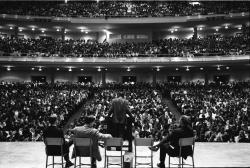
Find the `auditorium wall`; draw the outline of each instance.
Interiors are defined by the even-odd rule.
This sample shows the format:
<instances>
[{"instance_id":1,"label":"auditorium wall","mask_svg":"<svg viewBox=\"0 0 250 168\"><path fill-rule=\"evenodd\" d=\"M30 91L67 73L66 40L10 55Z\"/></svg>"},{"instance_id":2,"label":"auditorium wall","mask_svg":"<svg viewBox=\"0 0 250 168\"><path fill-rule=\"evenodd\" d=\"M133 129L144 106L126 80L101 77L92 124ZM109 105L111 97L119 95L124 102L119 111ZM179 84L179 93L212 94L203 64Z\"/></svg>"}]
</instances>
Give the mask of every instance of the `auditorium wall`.
<instances>
[{"instance_id":1,"label":"auditorium wall","mask_svg":"<svg viewBox=\"0 0 250 168\"><path fill-rule=\"evenodd\" d=\"M102 80L102 72L93 71L87 72L76 72L72 71L72 72L65 71L52 73L48 71L40 71L42 72L36 71L6 71L1 70L0 75L0 81L9 81L16 82L31 81L31 76L45 76L48 83L52 80L62 82L78 82L78 76L91 76L94 83L100 83ZM168 76L181 76L182 82L195 81L204 81L206 80L210 82L214 80L214 75L229 75L229 81L250 81L250 71L244 70L236 70L238 71L231 70L226 71L222 71L218 72L219 71L199 72L187 72L185 71L181 72L169 71L165 71L155 72L156 76L156 81L158 82L163 81L167 81ZM106 82L122 82L122 76L136 76L137 82L153 82L153 76L154 72L149 70L149 71L141 71L136 72L132 70L129 72L125 71L117 71L113 72L107 71L105 76L106 78Z\"/></svg>"}]
</instances>

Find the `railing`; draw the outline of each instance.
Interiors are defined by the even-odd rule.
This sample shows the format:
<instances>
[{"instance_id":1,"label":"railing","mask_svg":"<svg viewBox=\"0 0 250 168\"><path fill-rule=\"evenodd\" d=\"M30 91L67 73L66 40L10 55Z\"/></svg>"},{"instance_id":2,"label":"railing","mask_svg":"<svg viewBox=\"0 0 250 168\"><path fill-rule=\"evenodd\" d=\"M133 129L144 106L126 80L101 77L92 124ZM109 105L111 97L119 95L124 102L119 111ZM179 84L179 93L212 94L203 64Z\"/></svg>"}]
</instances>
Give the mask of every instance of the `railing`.
<instances>
[{"instance_id":1,"label":"railing","mask_svg":"<svg viewBox=\"0 0 250 168\"><path fill-rule=\"evenodd\" d=\"M34 58L26 57L0 57L0 63L3 62L26 62L47 63L69 63L67 64L74 63L93 63L91 64L98 63L162 63L189 62L212 62L217 61L215 62L226 61L249 61L250 59L250 55L232 55L230 56L217 56L209 57L211 56L205 57L148 57L120 58L109 58L99 57L85 58L87 57L81 58L73 58L53 57L38 57Z\"/></svg>"}]
</instances>

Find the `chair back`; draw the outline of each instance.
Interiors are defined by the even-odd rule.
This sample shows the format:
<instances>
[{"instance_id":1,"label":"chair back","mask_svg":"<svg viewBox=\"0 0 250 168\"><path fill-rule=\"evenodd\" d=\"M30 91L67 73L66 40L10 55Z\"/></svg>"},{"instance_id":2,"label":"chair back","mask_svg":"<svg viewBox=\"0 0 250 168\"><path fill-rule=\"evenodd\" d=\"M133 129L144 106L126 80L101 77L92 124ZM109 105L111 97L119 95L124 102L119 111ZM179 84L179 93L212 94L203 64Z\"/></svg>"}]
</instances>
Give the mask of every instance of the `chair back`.
<instances>
[{"instance_id":1,"label":"chair back","mask_svg":"<svg viewBox=\"0 0 250 168\"><path fill-rule=\"evenodd\" d=\"M105 147L122 147L123 145L123 139L121 138L109 138L105 140Z\"/></svg>"},{"instance_id":2,"label":"chair back","mask_svg":"<svg viewBox=\"0 0 250 168\"><path fill-rule=\"evenodd\" d=\"M195 137L190 137L186 138L180 138L179 141L179 146L181 147L186 146L190 146L194 145L194 141L195 143L194 138Z\"/></svg>"},{"instance_id":3,"label":"chair back","mask_svg":"<svg viewBox=\"0 0 250 168\"><path fill-rule=\"evenodd\" d=\"M76 156L74 157L79 156L83 157L92 156L92 143L93 145L91 138L74 138L73 140L74 146L74 150L73 154Z\"/></svg>"},{"instance_id":4,"label":"chair back","mask_svg":"<svg viewBox=\"0 0 250 168\"><path fill-rule=\"evenodd\" d=\"M45 141L46 149L46 154L49 156L59 156L63 155L63 142L64 144L63 138L45 138L44 143Z\"/></svg>"},{"instance_id":5,"label":"chair back","mask_svg":"<svg viewBox=\"0 0 250 168\"><path fill-rule=\"evenodd\" d=\"M134 140L135 146L153 146L153 138L135 138L135 142Z\"/></svg>"}]
</instances>

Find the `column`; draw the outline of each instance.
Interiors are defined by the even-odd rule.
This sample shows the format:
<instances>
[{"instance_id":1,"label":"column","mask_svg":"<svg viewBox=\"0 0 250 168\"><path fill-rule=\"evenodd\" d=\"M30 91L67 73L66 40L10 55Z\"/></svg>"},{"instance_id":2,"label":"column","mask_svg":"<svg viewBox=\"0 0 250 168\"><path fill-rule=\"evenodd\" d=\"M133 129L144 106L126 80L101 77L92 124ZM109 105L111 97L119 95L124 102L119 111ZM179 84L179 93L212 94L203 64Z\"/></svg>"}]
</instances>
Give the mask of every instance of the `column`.
<instances>
[{"instance_id":1,"label":"column","mask_svg":"<svg viewBox=\"0 0 250 168\"><path fill-rule=\"evenodd\" d=\"M157 86L156 85L156 72L157 74L156 70L153 70L153 87Z\"/></svg>"},{"instance_id":2,"label":"column","mask_svg":"<svg viewBox=\"0 0 250 168\"><path fill-rule=\"evenodd\" d=\"M51 84L54 84L55 80L55 71L52 67L50 70L50 76Z\"/></svg>"},{"instance_id":3,"label":"column","mask_svg":"<svg viewBox=\"0 0 250 168\"><path fill-rule=\"evenodd\" d=\"M65 39L65 28L62 28L61 31L61 37L64 42Z\"/></svg>"},{"instance_id":4,"label":"column","mask_svg":"<svg viewBox=\"0 0 250 168\"><path fill-rule=\"evenodd\" d=\"M197 39L198 35L197 37L197 27L193 27L193 33L194 31L193 38L196 39Z\"/></svg>"},{"instance_id":5,"label":"column","mask_svg":"<svg viewBox=\"0 0 250 168\"><path fill-rule=\"evenodd\" d=\"M101 72L102 83L105 87L106 83L106 72L104 70L102 71Z\"/></svg>"},{"instance_id":6,"label":"column","mask_svg":"<svg viewBox=\"0 0 250 168\"><path fill-rule=\"evenodd\" d=\"M16 26L14 28L14 35L13 33L14 37L14 38L18 38L18 28L20 27Z\"/></svg>"}]
</instances>

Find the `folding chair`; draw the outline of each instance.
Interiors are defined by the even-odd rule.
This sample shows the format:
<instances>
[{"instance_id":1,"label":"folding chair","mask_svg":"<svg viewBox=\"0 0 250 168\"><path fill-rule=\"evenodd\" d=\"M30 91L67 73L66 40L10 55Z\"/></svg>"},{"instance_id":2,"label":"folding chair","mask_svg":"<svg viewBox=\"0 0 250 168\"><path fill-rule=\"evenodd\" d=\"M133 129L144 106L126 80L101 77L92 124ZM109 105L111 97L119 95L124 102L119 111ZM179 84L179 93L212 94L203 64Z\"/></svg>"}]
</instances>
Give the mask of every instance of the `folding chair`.
<instances>
[{"instance_id":1,"label":"folding chair","mask_svg":"<svg viewBox=\"0 0 250 168\"><path fill-rule=\"evenodd\" d=\"M150 155L137 155L137 146L145 146L150 147L148 146L153 146L153 138L135 138L134 142L135 148L135 168L136 168L137 164L138 166L141 165L147 165L152 167L150 168L153 168L153 151L150 150ZM148 163L142 162L137 162L137 158L150 158L151 160L151 162L146 162Z\"/></svg>"},{"instance_id":2,"label":"folding chair","mask_svg":"<svg viewBox=\"0 0 250 168\"><path fill-rule=\"evenodd\" d=\"M191 137L187 138L180 138L179 141L180 150L179 151L179 156L177 156L179 159L179 164L178 164L180 167L180 164L182 168L183 168L183 165L188 165L193 166L193 168L194 168L194 151L195 142L194 137ZM186 146L192 146L192 153L189 155L188 156L192 157L192 164L187 164L183 163L183 158L182 151L184 150L181 148ZM169 166L170 168L170 164L175 165L177 164L174 164L170 163L170 155L169 157Z\"/></svg>"},{"instance_id":3,"label":"folding chair","mask_svg":"<svg viewBox=\"0 0 250 168\"><path fill-rule=\"evenodd\" d=\"M63 155L64 157L63 148L63 138L45 138L45 140L44 140L46 148L45 147L46 155L46 168L47 168L47 167L52 165L53 167L54 168L54 165L62 165L62 168L63 168L64 163L63 162ZM61 158L61 163L55 163L54 161L54 157L56 156L60 156ZM48 157L51 156L52 156L52 164L48 164Z\"/></svg>"},{"instance_id":4,"label":"folding chair","mask_svg":"<svg viewBox=\"0 0 250 168\"><path fill-rule=\"evenodd\" d=\"M79 167L81 168L81 165L86 165L91 166L92 150L92 142L91 138L74 138L73 141L74 145L73 156L75 157L74 166L75 164L74 168ZM90 164L85 164L81 163L81 157L90 157ZM79 165L76 165L76 162L78 156L79 158Z\"/></svg>"},{"instance_id":5,"label":"folding chair","mask_svg":"<svg viewBox=\"0 0 250 168\"><path fill-rule=\"evenodd\" d=\"M123 163L123 153L122 149L123 145L123 139L121 138L108 138L110 139L106 139L104 143L105 145L105 153L104 168L106 168L107 165L107 168L108 168L109 165L117 165L122 167ZM120 157L121 161L121 163L109 163L109 158L118 158L116 157ZM117 149L118 147L120 151L120 155L114 155L108 154L107 150L108 151L117 151Z\"/></svg>"}]
</instances>

